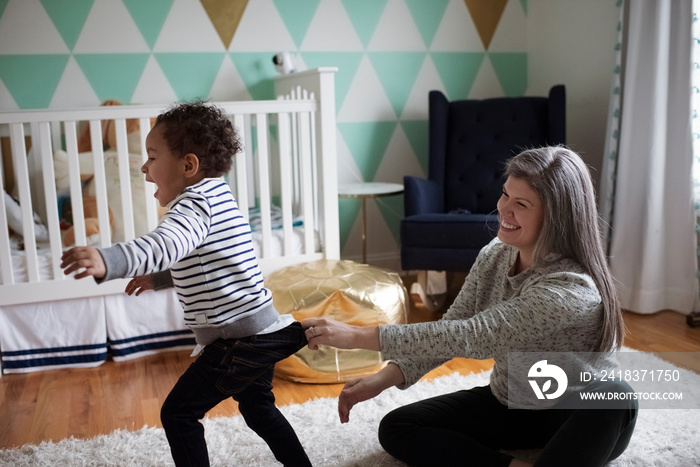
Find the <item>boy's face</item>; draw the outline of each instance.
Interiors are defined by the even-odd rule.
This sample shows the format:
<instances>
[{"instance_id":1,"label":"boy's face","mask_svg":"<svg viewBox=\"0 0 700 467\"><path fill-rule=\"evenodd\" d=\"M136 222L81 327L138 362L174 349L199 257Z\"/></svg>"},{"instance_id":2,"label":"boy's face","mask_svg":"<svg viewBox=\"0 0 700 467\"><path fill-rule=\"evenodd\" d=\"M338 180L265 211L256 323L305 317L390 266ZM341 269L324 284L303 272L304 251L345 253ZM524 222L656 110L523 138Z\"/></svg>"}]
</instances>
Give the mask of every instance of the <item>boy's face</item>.
<instances>
[{"instance_id":1,"label":"boy's face","mask_svg":"<svg viewBox=\"0 0 700 467\"><path fill-rule=\"evenodd\" d=\"M170 150L164 137L164 124L157 124L149 133L146 139L146 147L148 155L148 159L140 169L144 173L146 181L155 183L157 188L154 196L163 207L176 198L192 181L185 176L186 168L186 159L173 154Z\"/></svg>"}]
</instances>

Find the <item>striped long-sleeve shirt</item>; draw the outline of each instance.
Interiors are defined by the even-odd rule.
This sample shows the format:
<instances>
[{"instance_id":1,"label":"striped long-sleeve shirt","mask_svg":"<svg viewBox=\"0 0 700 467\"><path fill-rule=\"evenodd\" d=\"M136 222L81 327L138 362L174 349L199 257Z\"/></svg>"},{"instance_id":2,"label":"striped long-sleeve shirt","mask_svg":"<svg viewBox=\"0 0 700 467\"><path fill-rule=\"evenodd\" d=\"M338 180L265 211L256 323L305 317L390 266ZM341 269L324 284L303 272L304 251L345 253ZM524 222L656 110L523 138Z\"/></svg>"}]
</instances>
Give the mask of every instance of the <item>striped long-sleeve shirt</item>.
<instances>
[{"instance_id":1,"label":"striped long-sleeve shirt","mask_svg":"<svg viewBox=\"0 0 700 467\"><path fill-rule=\"evenodd\" d=\"M241 337L258 333L278 321L279 315L272 305L271 292L264 287L262 274L253 249L250 226L241 213L227 183L221 179L206 179L187 188L169 204L169 210L155 230L131 241L117 244L101 251L107 267L106 280L122 277L133 277L161 271L170 270L174 287L184 311L185 324L194 331L199 344L205 345L218 338Z\"/></svg>"}]
</instances>

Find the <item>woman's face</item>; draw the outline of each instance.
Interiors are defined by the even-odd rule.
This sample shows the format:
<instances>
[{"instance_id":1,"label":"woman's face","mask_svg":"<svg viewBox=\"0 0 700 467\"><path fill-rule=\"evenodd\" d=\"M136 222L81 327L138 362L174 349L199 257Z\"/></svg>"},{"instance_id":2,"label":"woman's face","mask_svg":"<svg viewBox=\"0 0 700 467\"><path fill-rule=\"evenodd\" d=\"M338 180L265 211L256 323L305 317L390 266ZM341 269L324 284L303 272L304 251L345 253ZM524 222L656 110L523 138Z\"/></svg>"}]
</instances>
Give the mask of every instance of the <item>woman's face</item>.
<instances>
[{"instance_id":1,"label":"woman's face","mask_svg":"<svg viewBox=\"0 0 700 467\"><path fill-rule=\"evenodd\" d=\"M503 188L503 193L497 204L500 221L498 237L503 243L510 245L519 249L522 259L531 265L532 255L543 224L544 214L544 208L540 198L527 181L510 176L505 182Z\"/></svg>"}]
</instances>

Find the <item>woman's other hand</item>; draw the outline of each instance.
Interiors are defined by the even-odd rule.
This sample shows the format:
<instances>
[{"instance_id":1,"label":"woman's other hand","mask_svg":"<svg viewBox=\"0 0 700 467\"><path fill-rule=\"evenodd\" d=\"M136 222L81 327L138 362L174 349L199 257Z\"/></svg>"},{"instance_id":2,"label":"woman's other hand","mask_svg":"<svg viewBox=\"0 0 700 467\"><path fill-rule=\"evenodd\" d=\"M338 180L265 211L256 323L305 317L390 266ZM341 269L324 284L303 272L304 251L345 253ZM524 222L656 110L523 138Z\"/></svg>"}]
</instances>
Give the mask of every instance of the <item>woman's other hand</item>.
<instances>
[{"instance_id":1,"label":"woman's other hand","mask_svg":"<svg viewBox=\"0 0 700 467\"><path fill-rule=\"evenodd\" d=\"M347 423L349 420L349 415L353 406L358 403L375 397L387 388L404 383L404 376L397 364L390 363L377 373L361 379L352 380L347 382L339 397L338 404L338 410L341 423Z\"/></svg>"}]
</instances>

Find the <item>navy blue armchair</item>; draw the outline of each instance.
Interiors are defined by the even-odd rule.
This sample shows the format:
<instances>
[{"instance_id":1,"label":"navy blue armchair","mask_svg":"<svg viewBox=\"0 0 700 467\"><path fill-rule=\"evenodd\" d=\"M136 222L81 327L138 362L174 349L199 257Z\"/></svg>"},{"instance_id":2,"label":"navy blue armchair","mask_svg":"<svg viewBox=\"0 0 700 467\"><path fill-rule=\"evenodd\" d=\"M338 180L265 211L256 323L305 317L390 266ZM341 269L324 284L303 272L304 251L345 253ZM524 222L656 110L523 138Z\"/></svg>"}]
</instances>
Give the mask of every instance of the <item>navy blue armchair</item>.
<instances>
[{"instance_id":1,"label":"navy blue armchair","mask_svg":"<svg viewBox=\"0 0 700 467\"><path fill-rule=\"evenodd\" d=\"M565 86L558 85L551 88L548 97L509 97L474 100L448 101L440 91L430 91L429 96L429 171L427 180L412 176L404 176L404 198L405 216L400 225L402 270L468 271L480 250L498 233L496 206L502 191L504 162L524 149L549 145L565 144Z\"/></svg>"}]
</instances>

